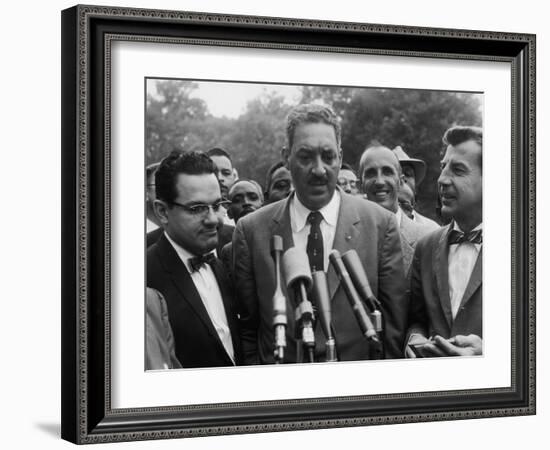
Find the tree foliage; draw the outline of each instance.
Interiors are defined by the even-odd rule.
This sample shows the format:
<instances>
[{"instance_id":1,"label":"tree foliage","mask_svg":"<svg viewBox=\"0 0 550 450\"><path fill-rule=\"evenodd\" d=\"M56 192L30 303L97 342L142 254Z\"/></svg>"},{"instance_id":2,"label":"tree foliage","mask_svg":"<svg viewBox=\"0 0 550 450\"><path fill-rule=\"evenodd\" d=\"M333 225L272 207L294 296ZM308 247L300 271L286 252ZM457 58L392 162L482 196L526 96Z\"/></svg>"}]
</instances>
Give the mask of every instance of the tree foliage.
<instances>
[{"instance_id":1,"label":"tree foliage","mask_svg":"<svg viewBox=\"0 0 550 450\"><path fill-rule=\"evenodd\" d=\"M443 148L441 139L446 129L457 124L481 126L481 111L478 97L470 94L440 91L401 89L367 89L331 87L308 87L304 92L304 98L310 101L320 101L331 106L340 117L342 126L342 147L345 161L357 168L361 154L372 143L376 142L391 148L400 145L410 157L425 160L428 169L425 179L418 189L417 199L421 210L430 216L435 218L435 208L437 197L437 181Z\"/></svg>"},{"instance_id":2,"label":"tree foliage","mask_svg":"<svg viewBox=\"0 0 550 450\"><path fill-rule=\"evenodd\" d=\"M434 218L440 161L443 148L441 138L446 129L456 124L481 126L481 109L479 96L465 93L427 90L361 88L321 86L303 86L301 102L316 102L330 105L341 120L344 161L356 168L363 151L374 141L391 148L400 145L410 157L423 159L428 167L426 178L419 188L417 200L423 213ZM156 92L148 92L146 115L146 158L148 163L160 160L173 149L192 150L207 150L215 146L224 147L233 157L234 165L242 178L252 178L263 184L269 166L280 159L280 151L286 142L285 118L292 106L286 102L284 97L273 91L265 91L247 104L245 112L236 118L212 117L204 100L192 96L197 84L193 82L169 80L156 82Z\"/></svg>"}]
</instances>

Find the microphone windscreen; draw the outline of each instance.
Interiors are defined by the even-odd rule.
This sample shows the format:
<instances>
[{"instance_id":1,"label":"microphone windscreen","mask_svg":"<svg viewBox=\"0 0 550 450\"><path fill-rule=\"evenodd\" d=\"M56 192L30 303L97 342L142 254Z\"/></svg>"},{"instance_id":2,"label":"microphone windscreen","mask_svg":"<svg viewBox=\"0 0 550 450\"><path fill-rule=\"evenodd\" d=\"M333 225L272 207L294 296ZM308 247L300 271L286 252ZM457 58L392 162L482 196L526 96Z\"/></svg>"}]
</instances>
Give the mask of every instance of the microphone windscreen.
<instances>
[{"instance_id":1,"label":"microphone windscreen","mask_svg":"<svg viewBox=\"0 0 550 450\"><path fill-rule=\"evenodd\" d=\"M273 253L278 251L282 252L283 250L283 240L281 236L277 235L273 235L272 237L271 244L271 250Z\"/></svg>"},{"instance_id":2,"label":"microphone windscreen","mask_svg":"<svg viewBox=\"0 0 550 450\"><path fill-rule=\"evenodd\" d=\"M291 247L283 254L282 263L282 267L287 286L289 289L298 282L303 282L307 291L311 288L312 282L311 272L307 255L303 250L298 249L295 247Z\"/></svg>"},{"instance_id":3,"label":"microphone windscreen","mask_svg":"<svg viewBox=\"0 0 550 450\"><path fill-rule=\"evenodd\" d=\"M363 266L357 253L355 250L350 250L342 255L342 259L357 289L362 296L366 297L366 299L370 299L373 295L368 279Z\"/></svg>"}]
</instances>

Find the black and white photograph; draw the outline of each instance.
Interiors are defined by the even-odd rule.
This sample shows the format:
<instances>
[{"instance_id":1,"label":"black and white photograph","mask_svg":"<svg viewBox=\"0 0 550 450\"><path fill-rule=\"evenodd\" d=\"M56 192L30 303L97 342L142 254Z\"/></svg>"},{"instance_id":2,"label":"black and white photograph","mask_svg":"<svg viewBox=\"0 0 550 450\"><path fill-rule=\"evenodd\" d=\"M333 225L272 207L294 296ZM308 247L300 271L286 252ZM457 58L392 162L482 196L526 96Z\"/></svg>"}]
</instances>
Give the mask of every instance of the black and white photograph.
<instances>
[{"instance_id":1,"label":"black and white photograph","mask_svg":"<svg viewBox=\"0 0 550 450\"><path fill-rule=\"evenodd\" d=\"M374 426L437 422L535 414L535 157L535 36L526 32L428 27L406 24L340 22L317 18L313 9L301 18L290 18L79 5L62 12L62 205L62 437L77 444Z\"/></svg>"},{"instance_id":2,"label":"black and white photograph","mask_svg":"<svg viewBox=\"0 0 550 450\"><path fill-rule=\"evenodd\" d=\"M145 328L145 370L159 370L299 363L327 363L392 359L459 357L483 357L482 251L483 203L482 173L484 97L482 92L347 86L289 84L166 78L145 78L144 245L146 249Z\"/></svg>"}]
</instances>

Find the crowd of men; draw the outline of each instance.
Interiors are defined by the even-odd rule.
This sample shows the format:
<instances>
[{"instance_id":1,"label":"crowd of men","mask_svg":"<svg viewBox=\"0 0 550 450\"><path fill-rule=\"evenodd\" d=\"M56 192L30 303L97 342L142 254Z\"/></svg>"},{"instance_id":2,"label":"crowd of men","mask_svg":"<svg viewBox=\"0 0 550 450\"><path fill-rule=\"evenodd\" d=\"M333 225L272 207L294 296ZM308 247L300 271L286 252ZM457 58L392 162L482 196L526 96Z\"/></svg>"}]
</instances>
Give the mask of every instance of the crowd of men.
<instances>
[{"instance_id":1,"label":"crowd of men","mask_svg":"<svg viewBox=\"0 0 550 450\"><path fill-rule=\"evenodd\" d=\"M442 226L416 211L416 193L426 174L426 163L408 156L400 146L393 149L377 144L366 148L359 161L357 173L343 161L340 125L332 109L314 103L295 106L286 119L287 144L281 151L281 161L269 168L263 188L256 180L240 178L228 151L217 147L205 152L173 152L162 161L147 168L147 230L146 369L157 369L304 362L301 344L311 338L309 361L326 362L331 337L336 361L372 359L374 344L380 345L379 358L403 358L478 355L482 353L481 275L482 247L482 129L462 125L448 129L441 138L446 148L438 181L440 214L447 224ZM311 283L298 284L303 290L288 288L273 252L274 235L280 240L282 254L293 247L296 255L304 255L307 269L300 279L307 279L311 274L324 273L331 323L326 327L326 306L312 294ZM374 307L361 298L359 309L350 305L350 288L332 258L355 251L374 299ZM280 338L274 325L274 294L281 292L287 309L283 324L284 357L276 352L275 344ZM312 336L305 339L303 317L310 317ZM382 317L375 330L369 318L373 308ZM310 310L300 305L312 303Z\"/></svg>"}]
</instances>

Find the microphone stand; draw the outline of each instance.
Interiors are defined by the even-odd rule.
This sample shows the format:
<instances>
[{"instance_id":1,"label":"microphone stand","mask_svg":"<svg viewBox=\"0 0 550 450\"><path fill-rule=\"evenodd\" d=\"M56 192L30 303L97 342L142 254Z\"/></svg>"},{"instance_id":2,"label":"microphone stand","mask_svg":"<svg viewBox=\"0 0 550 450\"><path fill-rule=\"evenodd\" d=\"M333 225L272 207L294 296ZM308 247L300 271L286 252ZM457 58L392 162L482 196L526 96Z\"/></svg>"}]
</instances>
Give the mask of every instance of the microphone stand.
<instances>
[{"instance_id":1,"label":"microphone stand","mask_svg":"<svg viewBox=\"0 0 550 450\"><path fill-rule=\"evenodd\" d=\"M327 281L326 275L324 271L315 271L312 274L314 292L319 312L319 316L321 321L321 325L326 338L326 362L337 362L335 338L332 331L331 320L331 312Z\"/></svg>"},{"instance_id":2,"label":"microphone stand","mask_svg":"<svg viewBox=\"0 0 550 450\"><path fill-rule=\"evenodd\" d=\"M314 362L315 339L314 330L314 323L315 317L312 303L308 299L307 293L312 284L311 273L306 253L297 249L296 247L291 247L284 253L282 264L288 290L293 289L295 296L295 312L297 351L297 362L303 362L305 358L310 362Z\"/></svg>"},{"instance_id":3,"label":"microphone stand","mask_svg":"<svg viewBox=\"0 0 550 450\"><path fill-rule=\"evenodd\" d=\"M272 239L272 253L275 263L276 285L276 289L273 296L273 316L274 338L274 355L275 363L279 364L284 361L285 351L287 345L286 340L287 317L286 312L286 300L281 287L281 266L280 261L283 248L283 241L280 235L274 235Z\"/></svg>"},{"instance_id":4,"label":"microphone stand","mask_svg":"<svg viewBox=\"0 0 550 450\"><path fill-rule=\"evenodd\" d=\"M371 288L365 271L358 255L356 251L352 249L343 254L342 257L344 264L349 273L353 283L364 302L368 307L373 324L377 333L383 332L383 325L382 314L380 310L381 306L380 302L374 295Z\"/></svg>"},{"instance_id":5,"label":"microphone stand","mask_svg":"<svg viewBox=\"0 0 550 450\"><path fill-rule=\"evenodd\" d=\"M335 269L339 277L351 307L362 332L368 343L369 359L383 359L383 354L382 345L375 328L362 303L358 293L342 260L342 258L338 250L333 249L330 254L329 258Z\"/></svg>"},{"instance_id":6,"label":"microphone stand","mask_svg":"<svg viewBox=\"0 0 550 450\"><path fill-rule=\"evenodd\" d=\"M297 326L297 362L304 362L304 358L307 357L308 361L306 362L314 362L315 338L313 324L315 318L312 303L308 300L305 286L303 282L298 282L295 286L296 297L300 300L295 310L295 318Z\"/></svg>"}]
</instances>

